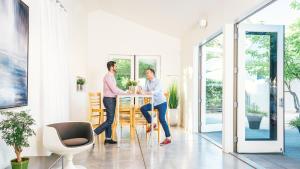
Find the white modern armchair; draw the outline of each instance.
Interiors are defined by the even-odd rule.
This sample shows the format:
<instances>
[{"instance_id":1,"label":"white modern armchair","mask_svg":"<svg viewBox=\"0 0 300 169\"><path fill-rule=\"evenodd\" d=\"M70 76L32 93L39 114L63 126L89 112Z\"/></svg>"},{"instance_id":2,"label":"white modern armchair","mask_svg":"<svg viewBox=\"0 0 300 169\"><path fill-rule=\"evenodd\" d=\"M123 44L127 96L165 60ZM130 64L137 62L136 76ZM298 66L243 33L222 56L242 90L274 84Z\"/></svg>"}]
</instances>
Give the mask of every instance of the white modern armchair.
<instances>
[{"instance_id":1,"label":"white modern armchair","mask_svg":"<svg viewBox=\"0 0 300 169\"><path fill-rule=\"evenodd\" d=\"M86 169L82 166L75 166L73 163L73 157L74 155L92 148L94 143L94 139L92 125L88 122L64 122L62 123L57 123L48 125L44 127L43 142L45 147L51 152L56 154L63 155L66 160L66 164L63 169Z\"/></svg>"}]
</instances>

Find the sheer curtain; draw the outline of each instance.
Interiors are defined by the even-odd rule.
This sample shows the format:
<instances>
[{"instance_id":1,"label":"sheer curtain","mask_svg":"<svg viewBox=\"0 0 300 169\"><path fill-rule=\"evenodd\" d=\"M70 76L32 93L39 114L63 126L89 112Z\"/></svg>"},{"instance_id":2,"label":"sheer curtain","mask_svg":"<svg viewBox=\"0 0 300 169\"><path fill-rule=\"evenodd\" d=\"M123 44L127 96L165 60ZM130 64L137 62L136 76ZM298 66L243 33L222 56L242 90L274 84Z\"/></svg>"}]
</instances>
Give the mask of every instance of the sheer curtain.
<instances>
[{"instance_id":1,"label":"sheer curtain","mask_svg":"<svg viewBox=\"0 0 300 169\"><path fill-rule=\"evenodd\" d=\"M56 122L65 121L69 120L69 75L69 66L67 44L68 34L67 28L68 24L67 19L67 12L60 5L57 0L41 0L41 40L42 44L41 53L41 80L42 85L41 90L41 108L43 115L44 119L44 123L51 123Z\"/></svg>"}]
</instances>

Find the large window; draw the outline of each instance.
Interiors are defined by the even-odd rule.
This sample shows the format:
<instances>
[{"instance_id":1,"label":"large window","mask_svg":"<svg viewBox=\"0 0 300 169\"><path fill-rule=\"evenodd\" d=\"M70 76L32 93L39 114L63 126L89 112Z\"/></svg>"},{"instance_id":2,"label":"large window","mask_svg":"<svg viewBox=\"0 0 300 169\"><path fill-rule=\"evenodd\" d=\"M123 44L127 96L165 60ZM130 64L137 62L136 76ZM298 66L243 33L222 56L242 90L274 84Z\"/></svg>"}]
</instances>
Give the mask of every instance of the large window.
<instances>
[{"instance_id":1,"label":"large window","mask_svg":"<svg viewBox=\"0 0 300 169\"><path fill-rule=\"evenodd\" d=\"M114 59L114 61L116 61L117 66L117 70L118 70L116 74L116 78L117 84L118 87L124 90L126 89L126 84L131 78L131 60L129 59Z\"/></svg>"},{"instance_id":2,"label":"large window","mask_svg":"<svg viewBox=\"0 0 300 169\"><path fill-rule=\"evenodd\" d=\"M126 84L129 80L134 80L138 81L138 85L140 86L144 86L145 84L146 79L145 72L146 69L151 68L155 70L156 74L157 77L160 78L160 56L138 56L140 55L125 56L119 55L121 56L112 56L111 59L117 62L117 72L116 76L117 86L122 89L125 90L127 89Z\"/></svg>"},{"instance_id":3,"label":"large window","mask_svg":"<svg viewBox=\"0 0 300 169\"><path fill-rule=\"evenodd\" d=\"M137 75L136 80L137 80L139 81L139 85L144 86L145 84L146 79L145 72L146 69L150 68L154 69L158 78L160 77L160 57L156 56L148 56L150 57L142 56L137 56L137 66L136 70L137 72L136 77Z\"/></svg>"}]
</instances>

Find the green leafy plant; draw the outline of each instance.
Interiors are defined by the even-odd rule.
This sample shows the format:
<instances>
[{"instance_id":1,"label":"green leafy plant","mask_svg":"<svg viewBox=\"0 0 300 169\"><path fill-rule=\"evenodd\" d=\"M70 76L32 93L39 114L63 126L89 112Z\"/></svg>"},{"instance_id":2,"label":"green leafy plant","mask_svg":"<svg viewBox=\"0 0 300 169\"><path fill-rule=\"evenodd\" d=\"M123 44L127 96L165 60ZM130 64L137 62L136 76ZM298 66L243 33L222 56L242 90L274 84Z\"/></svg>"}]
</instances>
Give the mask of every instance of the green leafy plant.
<instances>
[{"instance_id":1,"label":"green leafy plant","mask_svg":"<svg viewBox=\"0 0 300 169\"><path fill-rule=\"evenodd\" d=\"M265 112L260 110L258 105L257 105L253 103L254 104L250 104L252 105L246 107L246 111L248 115L252 115L263 116L267 116L267 113Z\"/></svg>"},{"instance_id":2,"label":"green leafy plant","mask_svg":"<svg viewBox=\"0 0 300 169\"><path fill-rule=\"evenodd\" d=\"M299 97L295 90L292 87L292 82L295 80L300 80L300 37L299 39L300 31L300 17L295 22L289 25L285 37L285 45L284 68L284 83L286 87L285 92L289 93L293 97L294 107L296 112L300 112L300 102ZM270 44L270 40L267 36L263 36L257 35L256 36L252 35L247 38L252 42L252 46L245 53L250 56L251 60L247 61L246 65L246 69L249 74L256 77L260 78L269 79L269 75L270 71L269 68ZM300 11L300 2L297 0L292 0L290 5L291 9Z\"/></svg>"},{"instance_id":3,"label":"green leafy plant","mask_svg":"<svg viewBox=\"0 0 300 169\"><path fill-rule=\"evenodd\" d=\"M300 127L300 117L298 117L294 119L289 122L289 125L292 127L296 128Z\"/></svg>"},{"instance_id":4,"label":"green leafy plant","mask_svg":"<svg viewBox=\"0 0 300 169\"><path fill-rule=\"evenodd\" d=\"M80 77L78 77L77 81L77 85L84 85L86 81L84 78Z\"/></svg>"},{"instance_id":5,"label":"green leafy plant","mask_svg":"<svg viewBox=\"0 0 300 169\"><path fill-rule=\"evenodd\" d=\"M129 86L137 86L138 83L137 82L133 80L129 80L126 85L128 89Z\"/></svg>"},{"instance_id":6,"label":"green leafy plant","mask_svg":"<svg viewBox=\"0 0 300 169\"><path fill-rule=\"evenodd\" d=\"M21 154L24 147L29 147L29 137L35 135L34 129L30 128L34 125L35 125L35 121L26 111L22 111L20 112L0 112L0 114L4 116L4 120L0 122L0 130L2 133L2 138L6 143L8 145L13 147L15 151L16 156L16 160L18 163L22 162Z\"/></svg>"},{"instance_id":7,"label":"green leafy plant","mask_svg":"<svg viewBox=\"0 0 300 169\"><path fill-rule=\"evenodd\" d=\"M177 109L179 101L178 87L177 87L176 83L174 83L170 86L169 91L169 108L172 109Z\"/></svg>"},{"instance_id":8,"label":"green leafy plant","mask_svg":"<svg viewBox=\"0 0 300 169\"><path fill-rule=\"evenodd\" d=\"M207 108L222 108L222 81L217 80L207 79L206 84L206 104Z\"/></svg>"}]
</instances>

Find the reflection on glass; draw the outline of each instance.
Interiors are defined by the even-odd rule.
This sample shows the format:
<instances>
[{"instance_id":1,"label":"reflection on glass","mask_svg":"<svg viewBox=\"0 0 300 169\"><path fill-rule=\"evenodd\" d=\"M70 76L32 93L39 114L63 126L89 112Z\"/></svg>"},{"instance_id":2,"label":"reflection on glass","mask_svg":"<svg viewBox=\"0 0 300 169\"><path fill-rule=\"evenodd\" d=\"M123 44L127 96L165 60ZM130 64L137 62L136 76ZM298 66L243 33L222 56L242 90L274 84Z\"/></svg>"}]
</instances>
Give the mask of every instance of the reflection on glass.
<instances>
[{"instance_id":1,"label":"reflection on glass","mask_svg":"<svg viewBox=\"0 0 300 169\"><path fill-rule=\"evenodd\" d=\"M204 54L206 55L206 59L205 63L206 67L206 76L205 74L206 80L206 115L206 124L221 124L222 122L222 93L223 86L222 88L223 74L222 68L223 66L223 57L222 52L223 48L222 47L223 35L219 35L219 36L215 38L206 44L204 45L203 50L205 51Z\"/></svg>"},{"instance_id":2,"label":"reflection on glass","mask_svg":"<svg viewBox=\"0 0 300 169\"><path fill-rule=\"evenodd\" d=\"M245 136L246 140L276 140L277 136L276 137L277 130L276 89L277 64L276 62L277 58L277 53L276 49L277 43L277 33L259 32L246 32L246 41L244 45L246 45L245 60L245 109L246 113L245 130Z\"/></svg>"},{"instance_id":3,"label":"reflection on glass","mask_svg":"<svg viewBox=\"0 0 300 169\"><path fill-rule=\"evenodd\" d=\"M146 81L145 70L149 68L151 68L155 70L156 73L157 71L157 60L155 59L139 59L138 62L139 60L138 65L139 63L138 68L138 76L139 84L140 86L144 86Z\"/></svg>"}]
</instances>

